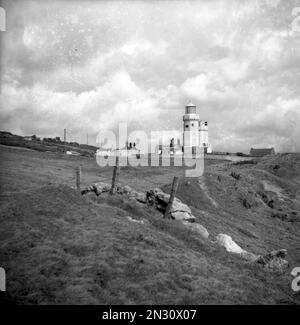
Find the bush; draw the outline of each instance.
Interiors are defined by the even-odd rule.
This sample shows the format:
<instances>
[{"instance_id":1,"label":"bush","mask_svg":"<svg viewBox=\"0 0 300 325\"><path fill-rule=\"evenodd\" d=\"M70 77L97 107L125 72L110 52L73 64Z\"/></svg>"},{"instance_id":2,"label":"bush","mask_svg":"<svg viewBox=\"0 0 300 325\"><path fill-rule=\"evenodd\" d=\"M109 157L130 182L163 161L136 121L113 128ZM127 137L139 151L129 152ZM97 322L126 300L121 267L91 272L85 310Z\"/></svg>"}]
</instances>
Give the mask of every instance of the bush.
<instances>
[{"instance_id":1,"label":"bush","mask_svg":"<svg viewBox=\"0 0 300 325\"><path fill-rule=\"evenodd\" d=\"M241 177L241 175L234 172L232 172L231 171L230 176L236 179L237 180L239 180Z\"/></svg>"},{"instance_id":2,"label":"bush","mask_svg":"<svg viewBox=\"0 0 300 325\"><path fill-rule=\"evenodd\" d=\"M242 165L251 164L256 165L257 163L257 161L253 160L242 160L244 161L239 161L234 163L233 165Z\"/></svg>"}]
</instances>

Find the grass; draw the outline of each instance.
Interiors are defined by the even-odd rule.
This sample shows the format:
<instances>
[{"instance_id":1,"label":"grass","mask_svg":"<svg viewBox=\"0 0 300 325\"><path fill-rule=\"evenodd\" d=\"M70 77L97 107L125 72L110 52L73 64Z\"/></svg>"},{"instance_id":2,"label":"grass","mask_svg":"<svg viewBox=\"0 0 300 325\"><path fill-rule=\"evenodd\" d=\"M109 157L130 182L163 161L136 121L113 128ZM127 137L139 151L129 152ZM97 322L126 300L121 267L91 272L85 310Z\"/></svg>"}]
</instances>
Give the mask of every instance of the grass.
<instances>
[{"instance_id":1,"label":"grass","mask_svg":"<svg viewBox=\"0 0 300 325\"><path fill-rule=\"evenodd\" d=\"M178 222L164 219L158 211L118 195L113 196L107 195L97 197L93 194L82 197L71 187L75 185L75 167L80 163L83 167L83 181L86 185L99 180L109 182L112 174L112 168L100 169L92 159L79 157L72 159L64 155L1 147L0 234L0 265L7 270L7 300L17 304L300 304L299 296L290 289L291 278L289 274L281 275L270 273L255 265L250 265L209 241L205 241ZM218 204L218 208L212 205L195 180L181 180L178 190L178 197L190 205L198 221L208 229L212 237L218 233L227 233L243 247L255 253L280 248L288 248L291 267L300 265L299 255L299 223L290 223L271 217L271 209L262 202L256 207L246 210L238 199L241 193L257 190L249 175L248 165L239 166L242 176L238 183L230 175L228 164L210 164L204 177L208 193ZM121 182L139 190L159 186L168 191L176 169L166 168L121 169ZM128 221L127 216L144 221L144 225ZM263 161L258 167L269 171ZM287 192L289 184L284 182ZM258 168L253 173L260 173Z\"/></svg>"}]
</instances>

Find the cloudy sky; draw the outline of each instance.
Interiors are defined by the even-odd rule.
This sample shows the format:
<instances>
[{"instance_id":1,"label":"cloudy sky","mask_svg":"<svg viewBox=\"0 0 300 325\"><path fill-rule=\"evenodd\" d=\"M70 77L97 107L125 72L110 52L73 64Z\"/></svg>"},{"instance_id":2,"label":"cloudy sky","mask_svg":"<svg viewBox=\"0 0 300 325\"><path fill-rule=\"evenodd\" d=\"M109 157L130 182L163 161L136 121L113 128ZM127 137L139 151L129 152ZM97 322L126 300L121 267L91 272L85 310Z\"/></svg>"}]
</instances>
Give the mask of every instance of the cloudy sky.
<instances>
[{"instance_id":1,"label":"cloudy sky","mask_svg":"<svg viewBox=\"0 0 300 325\"><path fill-rule=\"evenodd\" d=\"M6 32L0 32L1 42L1 90L0 129L23 135L36 134L40 136L63 136L63 129L67 128L69 141L86 142L87 132L91 143L95 143L97 133L101 130L115 128L119 121L130 123L130 129L157 130L181 130L184 106L190 99L196 104L201 118L208 121L210 141L214 150L247 152L250 147L273 146L280 151L300 151L300 0L268 0L246 1L240 0L170 1L49 1L35 0L14 1L1 1L1 5L6 11Z\"/></svg>"}]
</instances>

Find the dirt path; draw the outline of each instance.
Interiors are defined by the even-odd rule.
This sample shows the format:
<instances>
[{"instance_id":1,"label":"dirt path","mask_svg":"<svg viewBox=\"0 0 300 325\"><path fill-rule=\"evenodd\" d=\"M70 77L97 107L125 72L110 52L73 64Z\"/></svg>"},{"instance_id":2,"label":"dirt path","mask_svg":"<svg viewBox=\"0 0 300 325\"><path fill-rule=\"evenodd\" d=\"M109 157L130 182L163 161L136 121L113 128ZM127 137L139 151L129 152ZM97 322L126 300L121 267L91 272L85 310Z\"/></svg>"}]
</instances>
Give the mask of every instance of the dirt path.
<instances>
[{"instance_id":1,"label":"dirt path","mask_svg":"<svg viewBox=\"0 0 300 325\"><path fill-rule=\"evenodd\" d=\"M198 183L201 189L207 198L212 204L214 207L218 208L219 206L219 205L211 196L205 183L205 176L203 176L198 179Z\"/></svg>"}]
</instances>

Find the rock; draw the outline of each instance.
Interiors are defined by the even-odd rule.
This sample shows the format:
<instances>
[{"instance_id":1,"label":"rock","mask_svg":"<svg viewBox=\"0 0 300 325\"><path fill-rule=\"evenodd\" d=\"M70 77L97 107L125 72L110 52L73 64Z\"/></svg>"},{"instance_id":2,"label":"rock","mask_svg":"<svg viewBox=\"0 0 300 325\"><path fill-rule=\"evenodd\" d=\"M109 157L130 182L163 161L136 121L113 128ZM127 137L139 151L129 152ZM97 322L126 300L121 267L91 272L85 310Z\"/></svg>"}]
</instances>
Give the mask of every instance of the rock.
<instances>
[{"instance_id":1,"label":"rock","mask_svg":"<svg viewBox=\"0 0 300 325\"><path fill-rule=\"evenodd\" d=\"M152 204L155 204L156 208L161 211L163 212L165 211L169 201L170 195L164 192L158 188L153 189L155 190L151 190L146 193L147 201ZM196 219L192 215L191 209L185 204L180 201L179 199L175 198L173 202L173 204L170 211L172 216L175 218L173 219L182 220L186 220L187 218L186 214L190 215L191 216L187 219Z\"/></svg>"},{"instance_id":2,"label":"rock","mask_svg":"<svg viewBox=\"0 0 300 325\"><path fill-rule=\"evenodd\" d=\"M289 262L284 259L285 258L287 254L287 250L285 249L279 249L281 250L276 250L269 253L265 255L259 256L259 257L256 262L262 265L263 265L263 267L268 269L272 271L282 273L286 271L289 266Z\"/></svg>"},{"instance_id":3,"label":"rock","mask_svg":"<svg viewBox=\"0 0 300 325\"><path fill-rule=\"evenodd\" d=\"M143 203L147 203L147 198L146 193L141 193L133 190L127 194L128 196L135 199L139 202Z\"/></svg>"},{"instance_id":4,"label":"rock","mask_svg":"<svg viewBox=\"0 0 300 325\"><path fill-rule=\"evenodd\" d=\"M81 194L84 195L90 192L94 192L94 188L93 185L87 187L81 191Z\"/></svg>"},{"instance_id":5,"label":"rock","mask_svg":"<svg viewBox=\"0 0 300 325\"><path fill-rule=\"evenodd\" d=\"M226 249L227 252L230 252L240 254L244 252L245 252L240 246L235 243L229 235L223 234L219 234L216 238L218 244Z\"/></svg>"},{"instance_id":6,"label":"rock","mask_svg":"<svg viewBox=\"0 0 300 325\"><path fill-rule=\"evenodd\" d=\"M146 203L147 201L146 193L138 193L136 197L135 197L138 202L142 203Z\"/></svg>"},{"instance_id":7,"label":"rock","mask_svg":"<svg viewBox=\"0 0 300 325\"><path fill-rule=\"evenodd\" d=\"M176 220L184 221L195 222L195 218L192 214L191 210L187 205L183 203L177 198L175 198L173 202L172 206L170 210L171 217ZM157 188L152 191L152 192L154 196L154 200L157 209L163 212L165 212L166 209L169 201L170 195L165 193L161 190Z\"/></svg>"},{"instance_id":8,"label":"rock","mask_svg":"<svg viewBox=\"0 0 300 325\"><path fill-rule=\"evenodd\" d=\"M134 190L129 186L127 185L123 187L123 192L126 194L128 194L132 192Z\"/></svg>"},{"instance_id":9,"label":"rock","mask_svg":"<svg viewBox=\"0 0 300 325\"><path fill-rule=\"evenodd\" d=\"M270 256L274 257L274 256L282 258L285 258L287 254L287 250L285 249L281 249L279 250L275 250L269 253Z\"/></svg>"},{"instance_id":10,"label":"rock","mask_svg":"<svg viewBox=\"0 0 300 325\"><path fill-rule=\"evenodd\" d=\"M117 189L117 193L122 195L126 195L130 198L136 199L137 201L145 204L146 202L147 204L147 198L146 193L136 192L138 191L133 190L130 186L126 185L127 186L118 186Z\"/></svg>"},{"instance_id":11,"label":"rock","mask_svg":"<svg viewBox=\"0 0 300 325\"><path fill-rule=\"evenodd\" d=\"M169 201L170 195L164 192L158 188L155 188L153 191L154 197L155 195L156 200L161 201L161 203L165 203L167 205Z\"/></svg>"},{"instance_id":12,"label":"rock","mask_svg":"<svg viewBox=\"0 0 300 325\"><path fill-rule=\"evenodd\" d=\"M127 186L117 186L117 193L122 195L126 195L130 198L134 199L140 203L146 204L147 203L154 205L156 209L164 213L167 207L169 201L170 195L164 192L160 189L156 188L145 193L138 192L132 189L130 186L126 185ZM195 218L192 214L191 210L186 204L182 203L179 199L175 198L172 207L170 211L172 218L177 220L184 221L195 222ZM95 192L98 196L105 192L109 192L112 186L103 182L98 182L89 187L82 191L82 194L85 194L91 191Z\"/></svg>"},{"instance_id":13,"label":"rock","mask_svg":"<svg viewBox=\"0 0 300 325\"><path fill-rule=\"evenodd\" d=\"M209 234L206 228L200 224L196 223L192 223L185 221L181 222L187 227L193 231L197 233L202 237L206 239L209 237Z\"/></svg>"},{"instance_id":14,"label":"rock","mask_svg":"<svg viewBox=\"0 0 300 325\"><path fill-rule=\"evenodd\" d=\"M287 260L281 258L275 257L264 266L266 268L272 271L276 272L283 273L288 269L289 265L288 261L285 261Z\"/></svg>"},{"instance_id":15,"label":"rock","mask_svg":"<svg viewBox=\"0 0 300 325\"><path fill-rule=\"evenodd\" d=\"M174 211L170 213L173 219L181 221L185 221L191 223L195 222L195 217L191 214L186 212L180 211Z\"/></svg>"},{"instance_id":16,"label":"rock","mask_svg":"<svg viewBox=\"0 0 300 325\"><path fill-rule=\"evenodd\" d=\"M102 194L101 193L110 191L111 187L112 186L108 184L103 182L100 182L93 184L93 188L95 192L98 196Z\"/></svg>"},{"instance_id":17,"label":"rock","mask_svg":"<svg viewBox=\"0 0 300 325\"><path fill-rule=\"evenodd\" d=\"M132 192L132 188L130 186L126 185L122 187L124 188L123 189L124 193L128 193Z\"/></svg>"},{"instance_id":18,"label":"rock","mask_svg":"<svg viewBox=\"0 0 300 325\"><path fill-rule=\"evenodd\" d=\"M171 213L180 211L181 212L185 212L191 214L192 214L191 210L188 206L177 199L174 199L172 206L170 211Z\"/></svg>"},{"instance_id":19,"label":"rock","mask_svg":"<svg viewBox=\"0 0 300 325\"><path fill-rule=\"evenodd\" d=\"M134 219L129 216L126 216L126 218L130 221L135 223L144 224L144 220L140 220Z\"/></svg>"},{"instance_id":20,"label":"rock","mask_svg":"<svg viewBox=\"0 0 300 325\"><path fill-rule=\"evenodd\" d=\"M265 255L261 256L262 260L262 263L266 263L275 257L284 258L285 258L287 254L287 250L285 249L279 249L281 250L276 250L272 251L269 253Z\"/></svg>"}]
</instances>

